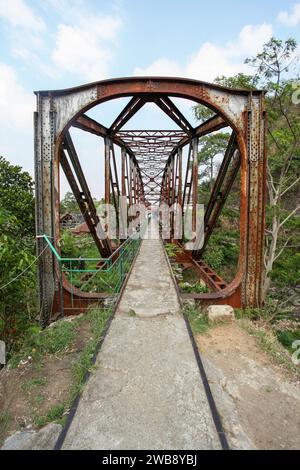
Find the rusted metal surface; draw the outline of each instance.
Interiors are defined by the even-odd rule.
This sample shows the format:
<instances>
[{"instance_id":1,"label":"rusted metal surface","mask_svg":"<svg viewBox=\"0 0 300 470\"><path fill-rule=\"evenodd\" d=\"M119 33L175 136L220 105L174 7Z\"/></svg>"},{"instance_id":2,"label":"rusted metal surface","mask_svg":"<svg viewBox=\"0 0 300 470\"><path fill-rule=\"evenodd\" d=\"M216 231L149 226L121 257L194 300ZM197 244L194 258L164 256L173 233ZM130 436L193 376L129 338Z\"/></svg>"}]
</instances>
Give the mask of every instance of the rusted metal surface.
<instances>
[{"instance_id":1,"label":"rusted metal surface","mask_svg":"<svg viewBox=\"0 0 300 470\"><path fill-rule=\"evenodd\" d=\"M111 295L107 293L87 293L80 290L73 286L71 286L67 279L63 275L63 284L62 295L63 299L61 299L61 291L57 290L54 295L52 313L52 321L58 315L56 315L60 310L61 304L65 305L64 306L64 311L66 316L77 315L84 312L91 306L103 305L106 299L108 299Z\"/></svg>"},{"instance_id":2,"label":"rusted metal surface","mask_svg":"<svg viewBox=\"0 0 300 470\"><path fill-rule=\"evenodd\" d=\"M236 90L200 81L169 77L131 77L104 81L65 90L37 92L37 112L35 116L35 149L37 234L47 234L52 238L58 250L57 241L59 237L59 163L69 177L83 210L83 202L89 206L91 231L96 218L89 200L89 190L85 188L83 201L80 189L74 183L63 147L69 138L67 132L71 125L105 139L105 200L116 205L118 195L126 195L129 204L144 200L146 205L164 202L171 206L182 203L185 208L192 200L193 212L193 228L195 228L195 208L198 197L198 178L197 139L228 126L232 127L233 135L223 161L206 213L206 245L240 166L241 169L240 255L236 278L227 286L218 281L217 285L222 287L218 292L201 296L203 302L222 302L227 301L235 306L260 306L263 301L261 289L263 270L262 256L264 235L266 184L265 117L263 105L264 93L260 91ZM176 123L180 131L122 130L123 125L148 102L154 103ZM42 314L41 323L47 325L57 285L53 255L46 251L39 259L39 295ZM108 129L90 117L85 112L104 101L129 96L130 101ZM209 107L216 113L212 118L195 128L189 122L173 102L174 97L185 98ZM114 144L122 148L121 182L118 174ZM182 152L184 146L189 146L187 165L183 183ZM44 248L43 241L39 238L37 251L40 255ZM75 171L77 176L76 166L82 181L85 181L79 165L75 161ZM200 260L202 251L192 253L197 264ZM233 147L238 149L239 159L233 158ZM172 227L174 218L171 212L171 234L175 233Z\"/></svg>"},{"instance_id":3,"label":"rusted metal surface","mask_svg":"<svg viewBox=\"0 0 300 470\"><path fill-rule=\"evenodd\" d=\"M127 131L119 131L116 135L136 157L137 168L139 169L140 180L142 180L142 185L144 192L145 201L157 205L160 201L161 188L164 170L170 154L180 141L185 135L183 131L161 130L129 130Z\"/></svg>"},{"instance_id":4,"label":"rusted metal surface","mask_svg":"<svg viewBox=\"0 0 300 470\"><path fill-rule=\"evenodd\" d=\"M109 240L104 238L104 232L99 222L99 218L85 178L74 146L70 134L67 132L64 139L63 148L67 151L68 155L76 174L80 187L78 186L69 163L63 150L61 156L61 165L75 197L84 218L94 239L96 245L102 257L110 256L112 251ZM97 226L103 235L99 238L96 231Z\"/></svg>"},{"instance_id":5,"label":"rusted metal surface","mask_svg":"<svg viewBox=\"0 0 300 470\"><path fill-rule=\"evenodd\" d=\"M201 278L213 291L217 292L222 290L226 288L228 285L213 269L201 260L202 261L199 261L193 260L193 264L197 266L197 268L200 273Z\"/></svg>"},{"instance_id":6,"label":"rusted metal surface","mask_svg":"<svg viewBox=\"0 0 300 470\"><path fill-rule=\"evenodd\" d=\"M180 264L185 268L190 268L194 270L198 275L201 280L211 289L213 293L217 293L227 288L228 288L228 284L209 266L202 260L195 260L190 253L185 252L182 244L176 241L176 245L180 247L180 252L176 256L176 261ZM205 294L197 294L196 298L200 298L198 296L207 295ZM190 299L193 295L195 294L191 294Z\"/></svg>"}]
</instances>

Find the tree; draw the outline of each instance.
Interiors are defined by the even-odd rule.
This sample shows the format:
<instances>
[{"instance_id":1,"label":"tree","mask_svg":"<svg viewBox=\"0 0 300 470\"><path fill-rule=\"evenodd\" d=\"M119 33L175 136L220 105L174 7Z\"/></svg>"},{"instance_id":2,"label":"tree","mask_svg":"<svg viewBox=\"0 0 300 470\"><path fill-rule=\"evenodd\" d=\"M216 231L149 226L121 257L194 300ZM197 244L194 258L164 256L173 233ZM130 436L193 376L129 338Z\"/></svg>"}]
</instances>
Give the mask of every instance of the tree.
<instances>
[{"instance_id":1,"label":"tree","mask_svg":"<svg viewBox=\"0 0 300 470\"><path fill-rule=\"evenodd\" d=\"M198 157L199 165L204 167L203 171L201 171L201 176L209 179L210 190L212 190L214 182L215 171L216 163L216 158L224 153L227 147L230 134L221 132L220 132L205 136L200 140L200 150L198 153Z\"/></svg>"},{"instance_id":2,"label":"tree","mask_svg":"<svg viewBox=\"0 0 300 470\"><path fill-rule=\"evenodd\" d=\"M35 284L36 280L35 269L35 258L32 251L32 247L33 243L29 244L27 238L22 239L18 234L19 220L9 212L0 207L0 263L1 267L0 272L0 338L5 341L8 353L12 346L17 347L17 342L31 323L36 314L35 296Z\"/></svg>"},{"instance_id":3,"label":"tree","mask_svg":"<svg viewBox=\"0 0 300 470\"><path fill-rule=\"evenodd\" d=\"M33 192L34 184L29 173L23 171L21 167L13 165L4 158L5 157L0 156L0 207L6 210L15 217L15 228L17 231L19 237L24 237L33 236L35 231L34 200Z\"/></svg>"},{"instance_id":4,"label":"tree","mask_svg":"<svg viewBox=\"0 0 300 470\"><path fill-rule=\"evenodd\" d=\"M67 213L78 213L79 211L78 203L77 202L72 192L68 191L61 202L61 212L62 214Z\"/></svg>"},{"instance_id":5,"label":"tree","mask_svg":"<svg viewBox=\"0 0 300 470\"><path fill-rule=\"evenodd\" d=\"M299 199L300 175L300 92L299 71L297 71L298 62L296 54L297 42L293 39L282 41L273 37L269 42L264 45L261 52L256 57L245 59L246 63L253 66L255 70L255 75L239 74L233 77L217 77L215 82L225 87L251 89L262 88L266 89L266 107L268 114L267 142L268 150L268 194L266 244L264 260L266 269L263 288L266 295L269 289L275 262L278 263L287 249L294 250L294 259L299 260L297 253L299 246L299 214L300 210ZM193 109L196 118L203 122L208 117L212 116L211 110L206 114L203 106L198 105ZM283 276L287 279L295 279L294 275ZM293 257L289 255L289 267ZM293 70L293 78L291 78L291 70ZM281 261L282 266L288 265ZM215 153L213 147L211 154Z\"/></svg>"},{"instance_id":6,"label":"tree","mask_svg":"<svg viewBox=\"0 0 300 470\"><path fill-rule=\"evenodd\" d=\"M246 59L246 63L251 64L256 70L256 78L265 86L267 93L266 101L268 113L268 189L269 203L267 217L267 232L265 256L265 264L266 272L264 284L264 290L266 294L270 286L271 274L274 264L289 245L291 238L289 231L289 226L295 216L299 215L300 208L298 191L300 182L300 111L299 107L293 98L295 91L293 78L283 78L293 65L297 65L297 59L295 54L297 43L293 38L284 41L273 38L263 46L263 51L253 58Z\"/></svg>"},{"instance_id":7,"label":"tree","mask_svg":"<svg viewBox=\"0 0 300 470\"><path fill-rule=\"evenodd\" d=\"M0 157L0 281L0 336L6 343L8 352L12 346L16 347L19 339L36 315L35 294L35 258L33 253L35 248L34 230L34 209L33 182L29 174L23 171L20 166L11 165L4 157Z\"/></svg>"},{"instance_id":8,"label":"tree","mask_svg":"<svg viewBox=\"0 0 300 470\"><path fill-rule=\"evenodd\" d=\"M216 78L215 82L218 84L228 88L234 88L238 89L253 90L257 89L257 88L259 84L259 78L258 76L248 75L241 73L240 73L233 77L229 77L221 76Z\"/></svg>"}]
</instances>

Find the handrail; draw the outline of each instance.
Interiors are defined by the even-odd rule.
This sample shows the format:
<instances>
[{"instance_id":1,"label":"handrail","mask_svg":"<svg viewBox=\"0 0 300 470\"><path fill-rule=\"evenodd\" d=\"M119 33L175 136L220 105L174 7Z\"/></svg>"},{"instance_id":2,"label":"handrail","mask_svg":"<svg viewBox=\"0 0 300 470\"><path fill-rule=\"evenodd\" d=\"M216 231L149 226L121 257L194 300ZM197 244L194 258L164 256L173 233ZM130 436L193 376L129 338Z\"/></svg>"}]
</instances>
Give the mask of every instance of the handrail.
<instances>
[{"instance_id":1,"label":"handrail","mask_svg":"<svg viewBox=\"0 0 300 470\"><path fill-rule=\"evenodd\" d=\"M108 258L86 258L82 257L78 258L69 258L61 257L51 242L48 236L44 234L42 235L37 235L36 238L39 239L44 238L47 243L55 256L59 262L68 261L68 262L73 261L100 261L107 262L114 261L113 259L118 252L127 244L134 239L133 237L140 232L136 232L125 240ZM146 220L142 227L144 226L147 221Z\"/></svg>"}]
</instances>

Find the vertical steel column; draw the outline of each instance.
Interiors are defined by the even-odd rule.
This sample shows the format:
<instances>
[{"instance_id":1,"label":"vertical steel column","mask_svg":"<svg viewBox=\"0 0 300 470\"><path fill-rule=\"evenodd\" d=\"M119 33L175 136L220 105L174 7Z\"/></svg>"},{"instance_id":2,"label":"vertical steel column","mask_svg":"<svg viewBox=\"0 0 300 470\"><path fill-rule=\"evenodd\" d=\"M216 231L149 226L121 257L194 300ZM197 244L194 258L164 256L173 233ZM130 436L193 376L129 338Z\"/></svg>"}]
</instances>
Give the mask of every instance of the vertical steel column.
<instances>
[{"instance_id":1,"label":"vertical steel column","mask_svg":"<svg viewBox=\"0 0 300 470\"><path fill-rule=\"evenodd\" d=\"M110 139L106 136L104 140L105 148L105 204L110 204L110 146L111 148Z\"/></svg>"},{"instance_id":2,"label":"vertical steel column","mask_svg":"<svg viewBox=\"0 0 300 470\"><path fill-rule=\"evenodd\" d=\"M131 158L129 155L129 164L128 162L128 158L126 158L126 174L127 184L128 196L129 203L131 206L132 202L131 183Z\"/></svg>"},{"instance_id":3,"label":"vertical steel column","mask_svg":"<svg viewBox=\"0 0 300 470\"><path fill-rule=\"evenodd\" d=\"M171 201L172 211L170 214L171 234L171 239L175 238L174 237L174 213L175 207L174 209L175 199L176 184L177 170L177 165L175 170L175 155L172 155L171 160L171 166L172 184Z\"/></svg>"},{"instance_id":4,"label":"vertical steel column","mask_svg":"<svg viewBox=\"0 0 300 470\"><path fill-rule=\"evenodd\" d=\"M193 139L193 175L192 179L193 183L193 197L192 204L193 202L192 211L192 230L195 234L196 232L197 211L198 197L198 139L197 137Z\"/></svg>"},{"instance_id":5,"label":"vertical steel column","mask_svg":"<svg viewBox=\"0 0 300 470\"><path fill-rule=\"evenodd\" d=\"M38 93L37 102L37 111L35 115L35 178L36 190L35 194L36 208L36 234L41 235L46 234L53 242L55 235L55 201L56 203L54 182L58 180L58 165L54 165L56 126L56 115L53 109L52 100L51 96L40 96ZM39 258L38 280L39 310L41 312L40 319L41 326L45 327L50 321L55 290L59 289L55 272L55 261L52 252L47 247L47 245L43 238L37 238L37 255Z\"/></svg>"},{"instance_id":6,"label":"vertical steel column","mask_svg":"<svg viewBox=\"0 0 300 470\"><path fill-rule=\"evenodd\" d=\"M247 254L245 266L245 272L242 291L242 301L245 306L260 307L264 300L262 296L263 260L265 221L266 189L266 170L267 160L265 150L265 112L263 108L264 96L263 92L258 95L250 95L249 99L247 121L247 144L248 160L247 170L248 180L247 184L248 204Z\"/></svg>"},{"instance_id":7,"label":"vertical steel column","mask_svg":"<svg viewBox=\"0 0 300 470\"><path fill-rule=\"evenodd\" d=\"M181 146L178 150L178 203L182 208L182 148Z\"/></svg>"},{"instance_id":8,"label":"vertical steel column","mask_svg":"<svg viewBox=\"0 0 300 470\"><path fill-rule=\"evenodd\" d=\"M121 150L121 196L122 196L121 200L121 204L119 204L120 209L121 213L120 222L120 231L119 236L122 241L126 239L127 212L127 208L126 187L125 181L126 175L126 151L125 147L122 147Z\"/></svg>"},{"instance_id":9,"label":"vertical steel column","mask_svg":"<svg viewBox=\"0 0 300 470\"><path fill-rule=\"evenodd\" d=\"M122 196L126 196L126 187L125 182L126 172L126 151L125 147L122 147L121 150L121 186Z\"/></svg>"},{"instance_id":10,"label":"vertical steel column","mask_svg":"<svg viewBox=\"0 0 300 470\"><path fill-rule=\"evenodd\" d=\"M132 166L133 172L133 179L132 177L133 183L133 196L134 204L138 203L137 202L136 187L136 166L134 162L133 164L133 168Z\"/></svg>"}]
</instances>

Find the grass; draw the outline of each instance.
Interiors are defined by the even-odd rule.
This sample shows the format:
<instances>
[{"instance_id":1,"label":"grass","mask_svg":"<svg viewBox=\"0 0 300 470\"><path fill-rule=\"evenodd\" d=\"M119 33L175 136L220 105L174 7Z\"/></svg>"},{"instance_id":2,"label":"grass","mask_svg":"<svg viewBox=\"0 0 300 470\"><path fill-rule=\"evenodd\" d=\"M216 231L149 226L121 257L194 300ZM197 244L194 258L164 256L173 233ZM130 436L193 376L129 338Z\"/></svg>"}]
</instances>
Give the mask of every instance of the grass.
<instances>
[{"instance_id":1,"label":"grass","mask_svg":"<svg viewBox=\"0 0 300 470\"><path fill-rule=\"evenodd\" d=\"M62 402L61 404L55 405L49 408L46 415L44 416L40 416L36 415L34 418L34 424L38 427L42 427L51 422L57 421L55 422L57 422L61 420L62 419L65 412L65 406Z\"/></svg>"},{"instance_id":2,"label":"grass","mask_svg":"<svg viewBox=\"0 0 300 470\"><path fill-rule=\"evenodd\" d=\"M45 386L47 382L48 381L44 378L34 378L23 383L22 386L22 390L27 391L35 387Z\"/></svg>"},{"instance_id":3,"label":"grass","mask_svg":"<svg viewBox=\"0 0 300 470\"><path fill-rule=\"evenodd\" d=\"M87 373L91 372L94 368L93 361L97 347L102 338L108 320L112 312L112 308L103 309L99 308L91 308L86 315L75 321L77 325L83 322L90 322L91 338L87 343L82 351L78 360L73 366L73 380L68 393L64 401L50 408L44 416L34 416L34 422L37 427L41 427L49 423L54 421L64 425L66 417L71 405L77 394L82 392Z\"/></svg>"},{"instance_id":4,"label":"grass","mask_svg":"<svg viewBox=\"0 0 300 470\"><path fill-rule=\"evenodd\" d=\"M186 316L190 324L192 330L194 334L197 334L207 332L210 327L207 315L202 312L197 307L193 306L186 306L184 309L184 313Z\"/></svg>"},{"instance_id":5,"label":"grass","mask_svg":"<svg viewBox=\"0 0 300 470\"><path fill-rule=\"evenodd\" d=\"M75 381L71 395L72 400L80 390L85 378L86 374L92 370L93 366L93 358L96 351L97 346L103 337L104 330L106 325L109 318L112 313L112 308L102 309L93 308L86 314L86 320L91 323L91 331L92 337L85 347L81 354L79 361L74 365L73 370Z\"/></svg>"},{"instance_id":6,"label":"grass","mask_svg":"<svg viewBox=\"0 0 300 470\"><path fill-rule=\"evenodd\" d=\"M75 338L76 330L76 326L75 322L58 321L56 324L49 328L43 330L35 325L26 331L21 349L13 354L10 359L9 364L12 368L17 367L21 360L25 360L29 358L34 361L38 360L43 356L47 354L57 354L65 352L72 344Z\"/></svg>"},{"instance_id":7,"label":"grass","mask_svg":"<svg viewBox=\"0 0 300 470\"><path fill-rule=\"evenodd\" d=\"M51 422L57 422L63 425L71 405L78 393L81 393L87 373L92 371L94 367L93 360L99 343L102 338L108 319L112 313L113 305L108 308L91 308L81 317L72 321L59 321L49 328L42 330L37 327L30 328L26 333L21 350L13 354L9 362L10 367L17 367L21 360L27 360L30 355L33 369L40 375L42 371L40 367L43 358L47 355L55 355L67 353L74 343L78 332L82 324L88 324L90 333L90 336L88 340L75 363L71 365L72 369L72 381L63 401L52 406L47 411L39 412L39 405L45 401L45 396L40 393L41 388L47 384L47 379L42 377L35 377L23 383L21 388L25 392L30 392L30 405L33 407L32 412L32 420L36 427L40 428ZM3 411L0 415L0 437L5 435L9 420L9 418Z\"/></svg>"},{"instance_id":8,"label":"grass","mask_svg":"<svg viewBox=\"0 0 300 470\"><path fill-rule=\"evenodd\" d=\"M293 343L300 340L300 331L299 327L289 328L285 325L283 330L280 325L280 320L285 317L284 312L277 310L277 306L271 298L269 298L264 308L258 309L249 308L244 310L236 309L235 313L241 325L246 331L254 336L263 350L272 356L276 363L285 366L291 371L295 372L298 377L300 373L299 367L295 366L292 361L292 356L295 351L293 347Z\"/></svg>"},{"instance_id":9,"label":"grass","mask_svg":"<svg viewBox=\"0 0 300 470\"><path fill-rule=\"evenodd\" d=\"M9 413L3 410L1 410L0 413L0 445L2 445L3 441L4 441L9 424L12 418Z\"/></svg>"},{"instance_id":10,"label":"grass","mask_svg":"<svg viewBox=\"0 0 300 470\"><path fill-rule=\"evenodd\" d=\"M290 372L296 375L296 377L300 377L300 373L299 366L296 366L292 361L291 355L284 347L278 339L276 334L272 330L258 325L251 321L247 318L243 318L239 320L240 326L246 330L250 335L254 336L261 349L265 352L271 356L275 363L282 366Z\"/></svg>"}]
</instances>

